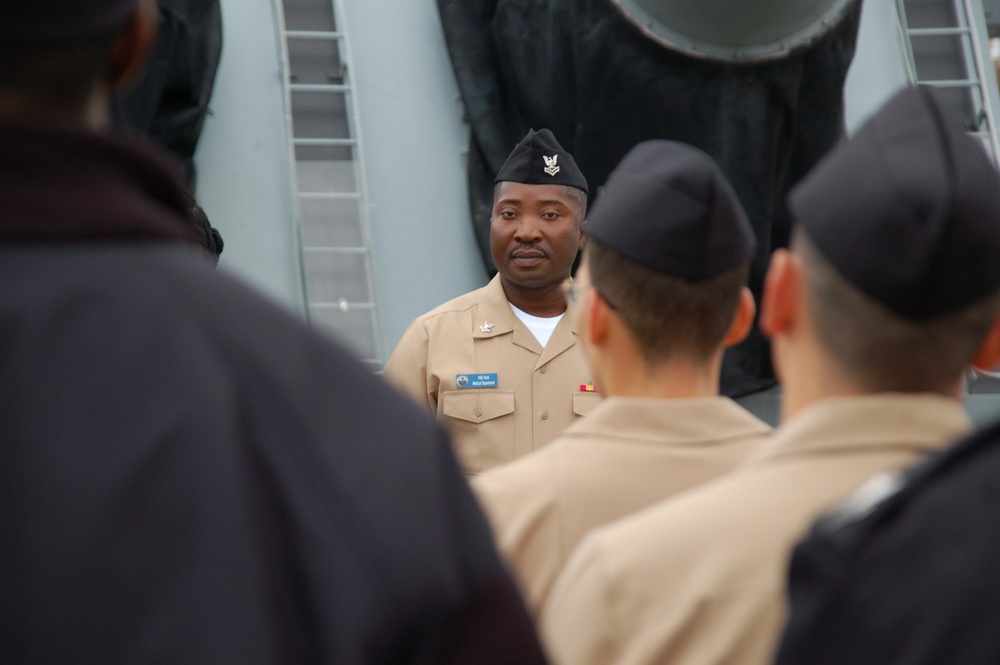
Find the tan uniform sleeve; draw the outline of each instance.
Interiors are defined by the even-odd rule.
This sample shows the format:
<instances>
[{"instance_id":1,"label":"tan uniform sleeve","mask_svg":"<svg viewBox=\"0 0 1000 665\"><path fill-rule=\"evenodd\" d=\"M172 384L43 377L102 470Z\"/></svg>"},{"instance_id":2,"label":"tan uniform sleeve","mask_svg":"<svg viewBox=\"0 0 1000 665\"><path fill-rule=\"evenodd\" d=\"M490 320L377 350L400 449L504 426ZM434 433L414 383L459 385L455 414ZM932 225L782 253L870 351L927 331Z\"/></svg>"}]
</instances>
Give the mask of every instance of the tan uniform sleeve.
<instances>
[{"instance_id":1,"label":"tan uniform sleeve","mask_svg":"<svg viewBox=\"0 0 1000 665\"><path fill-rule=\"evenodd\" d=\"M388 382L409 396L433 415L437 414L437 390L429 385L427 366L429 338L426 328L420 320L415 320L405 331L386 365L384 377Z\"/></svg>"},{"instance_id":2,"label":"tan uniform sleeve","mask_svg":"<svg viewBox=\"0 0 1000 665\"><path fill-rule=\"evenodd\" d=\"M554 665L605 665L618 662L612 631L615 620L608 605L609 591L602 564L601 550L593 539L587 537L576 551L557 581L548 602L543 609L541 620L541 632L548 654Z\"/></svg>"}]
</instances>

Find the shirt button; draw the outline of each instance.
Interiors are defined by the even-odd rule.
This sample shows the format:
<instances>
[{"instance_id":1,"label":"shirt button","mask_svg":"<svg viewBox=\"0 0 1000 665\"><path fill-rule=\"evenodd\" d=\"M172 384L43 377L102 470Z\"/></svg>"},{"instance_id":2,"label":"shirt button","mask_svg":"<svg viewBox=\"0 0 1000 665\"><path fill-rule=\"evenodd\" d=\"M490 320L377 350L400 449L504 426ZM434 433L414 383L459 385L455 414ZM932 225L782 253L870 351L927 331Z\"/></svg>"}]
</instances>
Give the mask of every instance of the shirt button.
<instances>
[{"instance_id":1,"label":"shirt button","mask_svg":"<svg viewBox=\"0 0 1000 665\"><path fill-rule=\"evenodd\" d=\"M548 420L549 419L549 415L547 411L541 414L541 418L544 420Z\"/></svg>"},{"instance_id":2,"label":"shirt button","mask_svg":"<svg viewBox=\"0 0 1000 665\"><path fill-rule=\"evenodd\" d=\"M482 410L480 407L476 407L474 411L475 416L479 417L480 416L482 415Z\"/></svg>"},{"instance_id":3,"label":"shirt button","mask_svg":"<svg viewBox=\"0 0 1000 665\"><path fill-rule=\"evenodd\" d=\"M543 366L540 368L540 372L543 374L547 373L547 366Z\"/></svg>"}]
</instances>

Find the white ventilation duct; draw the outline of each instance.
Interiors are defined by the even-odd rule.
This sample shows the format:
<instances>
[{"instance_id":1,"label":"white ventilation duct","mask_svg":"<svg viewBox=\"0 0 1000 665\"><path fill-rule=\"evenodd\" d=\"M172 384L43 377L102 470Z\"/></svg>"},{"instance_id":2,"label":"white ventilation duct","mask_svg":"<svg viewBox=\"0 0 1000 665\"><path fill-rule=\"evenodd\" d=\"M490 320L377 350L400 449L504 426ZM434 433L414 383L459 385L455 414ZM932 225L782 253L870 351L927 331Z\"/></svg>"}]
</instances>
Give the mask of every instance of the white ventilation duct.
<instances>
[{"instance_id":1,"label":"white ventilation duct","mask_svg":"<svg viewBox=\"0 0 1000 665\"><path fill-rule=\"evenodd\" d=\"M838 24L857 0L611 0L616 7L649 38L666 47L695 57L717 61L750 63L760 61L779 59L818 40Z\"/></svg>"}]
</instances>

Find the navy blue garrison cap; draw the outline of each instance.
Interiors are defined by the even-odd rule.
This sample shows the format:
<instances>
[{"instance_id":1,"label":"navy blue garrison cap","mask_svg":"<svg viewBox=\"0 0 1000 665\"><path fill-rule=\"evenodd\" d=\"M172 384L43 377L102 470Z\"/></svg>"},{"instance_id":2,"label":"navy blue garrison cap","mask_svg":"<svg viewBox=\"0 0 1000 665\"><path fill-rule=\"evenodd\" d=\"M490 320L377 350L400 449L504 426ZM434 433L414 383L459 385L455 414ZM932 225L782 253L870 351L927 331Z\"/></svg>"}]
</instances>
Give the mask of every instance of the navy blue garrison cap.
<instances>
[{"instance_id":1,"label":"navy blue garrison cap","mask_svg":"<svg viewBox=\"0 0 1000 665\"><path fill-rule=\"evenodd\" d=\"M553 184L568 185L589 193L587 182L572 156L559 144L550 130L544 129L537 131L531 130L513 150L495 178L495 183L507 181L532 185Z\"/></svg>"},{"instance_id":2,"label":"navy blue garrison cap","mask_svg":"<svg viewBox=\"0 0 1000 665\"><path fill-rule=\"evenodd\" d=\"M753 255L756 243L752 228L735 194L712 158L696 148L679 142L656 140L641 143L629 152L609 177L588 217L587 234L634 260L660 272L689 279L707 278L733 268Z\"/></svg>"},{"instance_id":3,"label":"navy blue garrison cap","mask_svg":"<svg viewBox=\"0 0 1000 665\"><path fill-rule=\"evenodd\" d=\"M67 43L110 34L126 20L139 4L138 0L4 0L0 5L0 46L40 46Z\"/></svg>"},{"instance_id":4,"label":"navy blue garrison cap","mask_svg":"<svg viewBox=\"0 0 1000 665\"><path fill-rule=\"evenodd\" d=\"M795 221L840 274L859 290L908 320L924 320L954 312L983 299L1000 288L1000 176L978 140L967 135L959 120L926 88L908 88L897 94L848 141L837 147L790 193L788 203Z\"/></svg>"}]
</instances>

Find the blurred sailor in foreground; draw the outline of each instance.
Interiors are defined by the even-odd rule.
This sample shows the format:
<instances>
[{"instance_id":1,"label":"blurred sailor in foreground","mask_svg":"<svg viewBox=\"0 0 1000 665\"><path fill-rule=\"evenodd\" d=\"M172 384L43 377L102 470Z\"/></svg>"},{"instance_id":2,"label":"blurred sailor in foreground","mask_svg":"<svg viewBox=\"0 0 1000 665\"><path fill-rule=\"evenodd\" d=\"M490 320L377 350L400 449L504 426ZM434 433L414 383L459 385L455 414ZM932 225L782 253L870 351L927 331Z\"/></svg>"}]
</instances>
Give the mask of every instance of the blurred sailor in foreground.
<instances>
[{"instance_id":1,"label":"blurred sailor in foreground","mask_svg":"<svg viewBox=\"0 0 1000 665\"><path fill-rule=\"evenodd\" d=\"M1000 633L996 629L997 599L1000 595L1000 504L997 485L1000 478L1000 424L996 424L951 448L942 455L904 474L887 477L862 489L821 520L793 554L789 582L790 618L777 658L778 665L841 665L936 665L943 663L990 665L1000 662Z\"/></svg>"},{"instance_id":2,"label":"blurred sailor in foreground","mask_svg":"<svg viewBox=\"0 0 1000 665\"><path fill-rule=\"evenodd\" d=\"M760 323L772 340L783 389L782 426L773 439L733 474L597 531L584 541L557 583L543 618L544 631L557 663L727 663L770 664L786 614L785 588L789 551L816 518L873 475L914 464L971 429L961 403L965 368L972 362L991 367L1000 356L1000 295L1000 180L982 149L926 90L907 89L894 98L850 140L831 153L790 195L790 209L798 225L790 248L775 252L766 283Z\"/></svg>"},{"instance_id":3,"label":"blurred sailor in foreground","mask_svg":"<svg viewBox=\"0 0 1000 665\"><path fill-rule=\"evenodd\" d=\"M793 553L789 577L790 618L777 657L777 664L934 665L941 663L988 665L1000 662L1000 637L995 624L997 600L1000 595L1000 500L1000 427L998 423L959 443L941 455L905 473L887 474L873 479L820 520ZM982 165L986 158L971 150L955 153L928 200L927 243L942 224L980 228L982 237L974 243L943 245L930 253L938 262L962 265L967 272L955 277L946 272L932 275L914 294L919 298L937 293L955 298L958 305L992 296L1000 280L993 242L987 239L1000 220L998 176ZM975 365L988 370L996 354L981 353ZM912 169L928 168L922 155L911 153ZM925 360L916 354L909 362L920 363ZM924 354L938 352L931 346ZM989 344L998 345L995 334Z\"/></svg>"},{"instance_id":4,"label":"blurred sailor in foreground","mask_svg":"<svg viewBox=\"0 0 1000 665\"><path fill-rule=\"evenodd\" d=\"M741 205L711 158L695 148L675 142L649 141L634 148L613 173L588 218L588 239L575 282L566 281L570 309L597 386L605 396L604 402L545 449L476 477L472 483L490 518L499 543L517 575L534 611L540 610L560 570L581 538L591 529L732 470L769 434L771 428L718 392L723 350L746 337L756 310L746 283L755 240Z\"/></svg>"},{"instance_id":5,"label":"blurred sailor in foreground","mask_svg":"<svg viewBox=\"0 0 1000 665\"><path fill-rule=\"evenodd\" d=\"M599 402L599 396L585 388L593 382L580 347L574 322L565 316L566 305L561 288L584 241L582 230L587 204L587 183L571 156L558 143L549 130L532 131L517 145L496 177L490 239L493 257L499 273L487 286L454 299L415 320L405 332L386 367L385 377L435 414L450 429L458 455L468 473L477 473L527 454L550 442L579 415L584 415Z\"/></svg>"},{"instance_id":6,"label":"blurred sailor in foreground","mask_svg":"<svg viewBox=\"0 0 1000 665\"><path fill-rule=\"evenodd\" d=\"M443 436L430 420L324 339L241 284L216 271L197 250L186 196L170 163L108 131L108 96L138 68L155 32L155 2L143 0L39 0L0 4L0 508L0 652L4 663L499 663L543 660L523 606L491 543L489 531Z\"/></svg>"}]
</instances>

